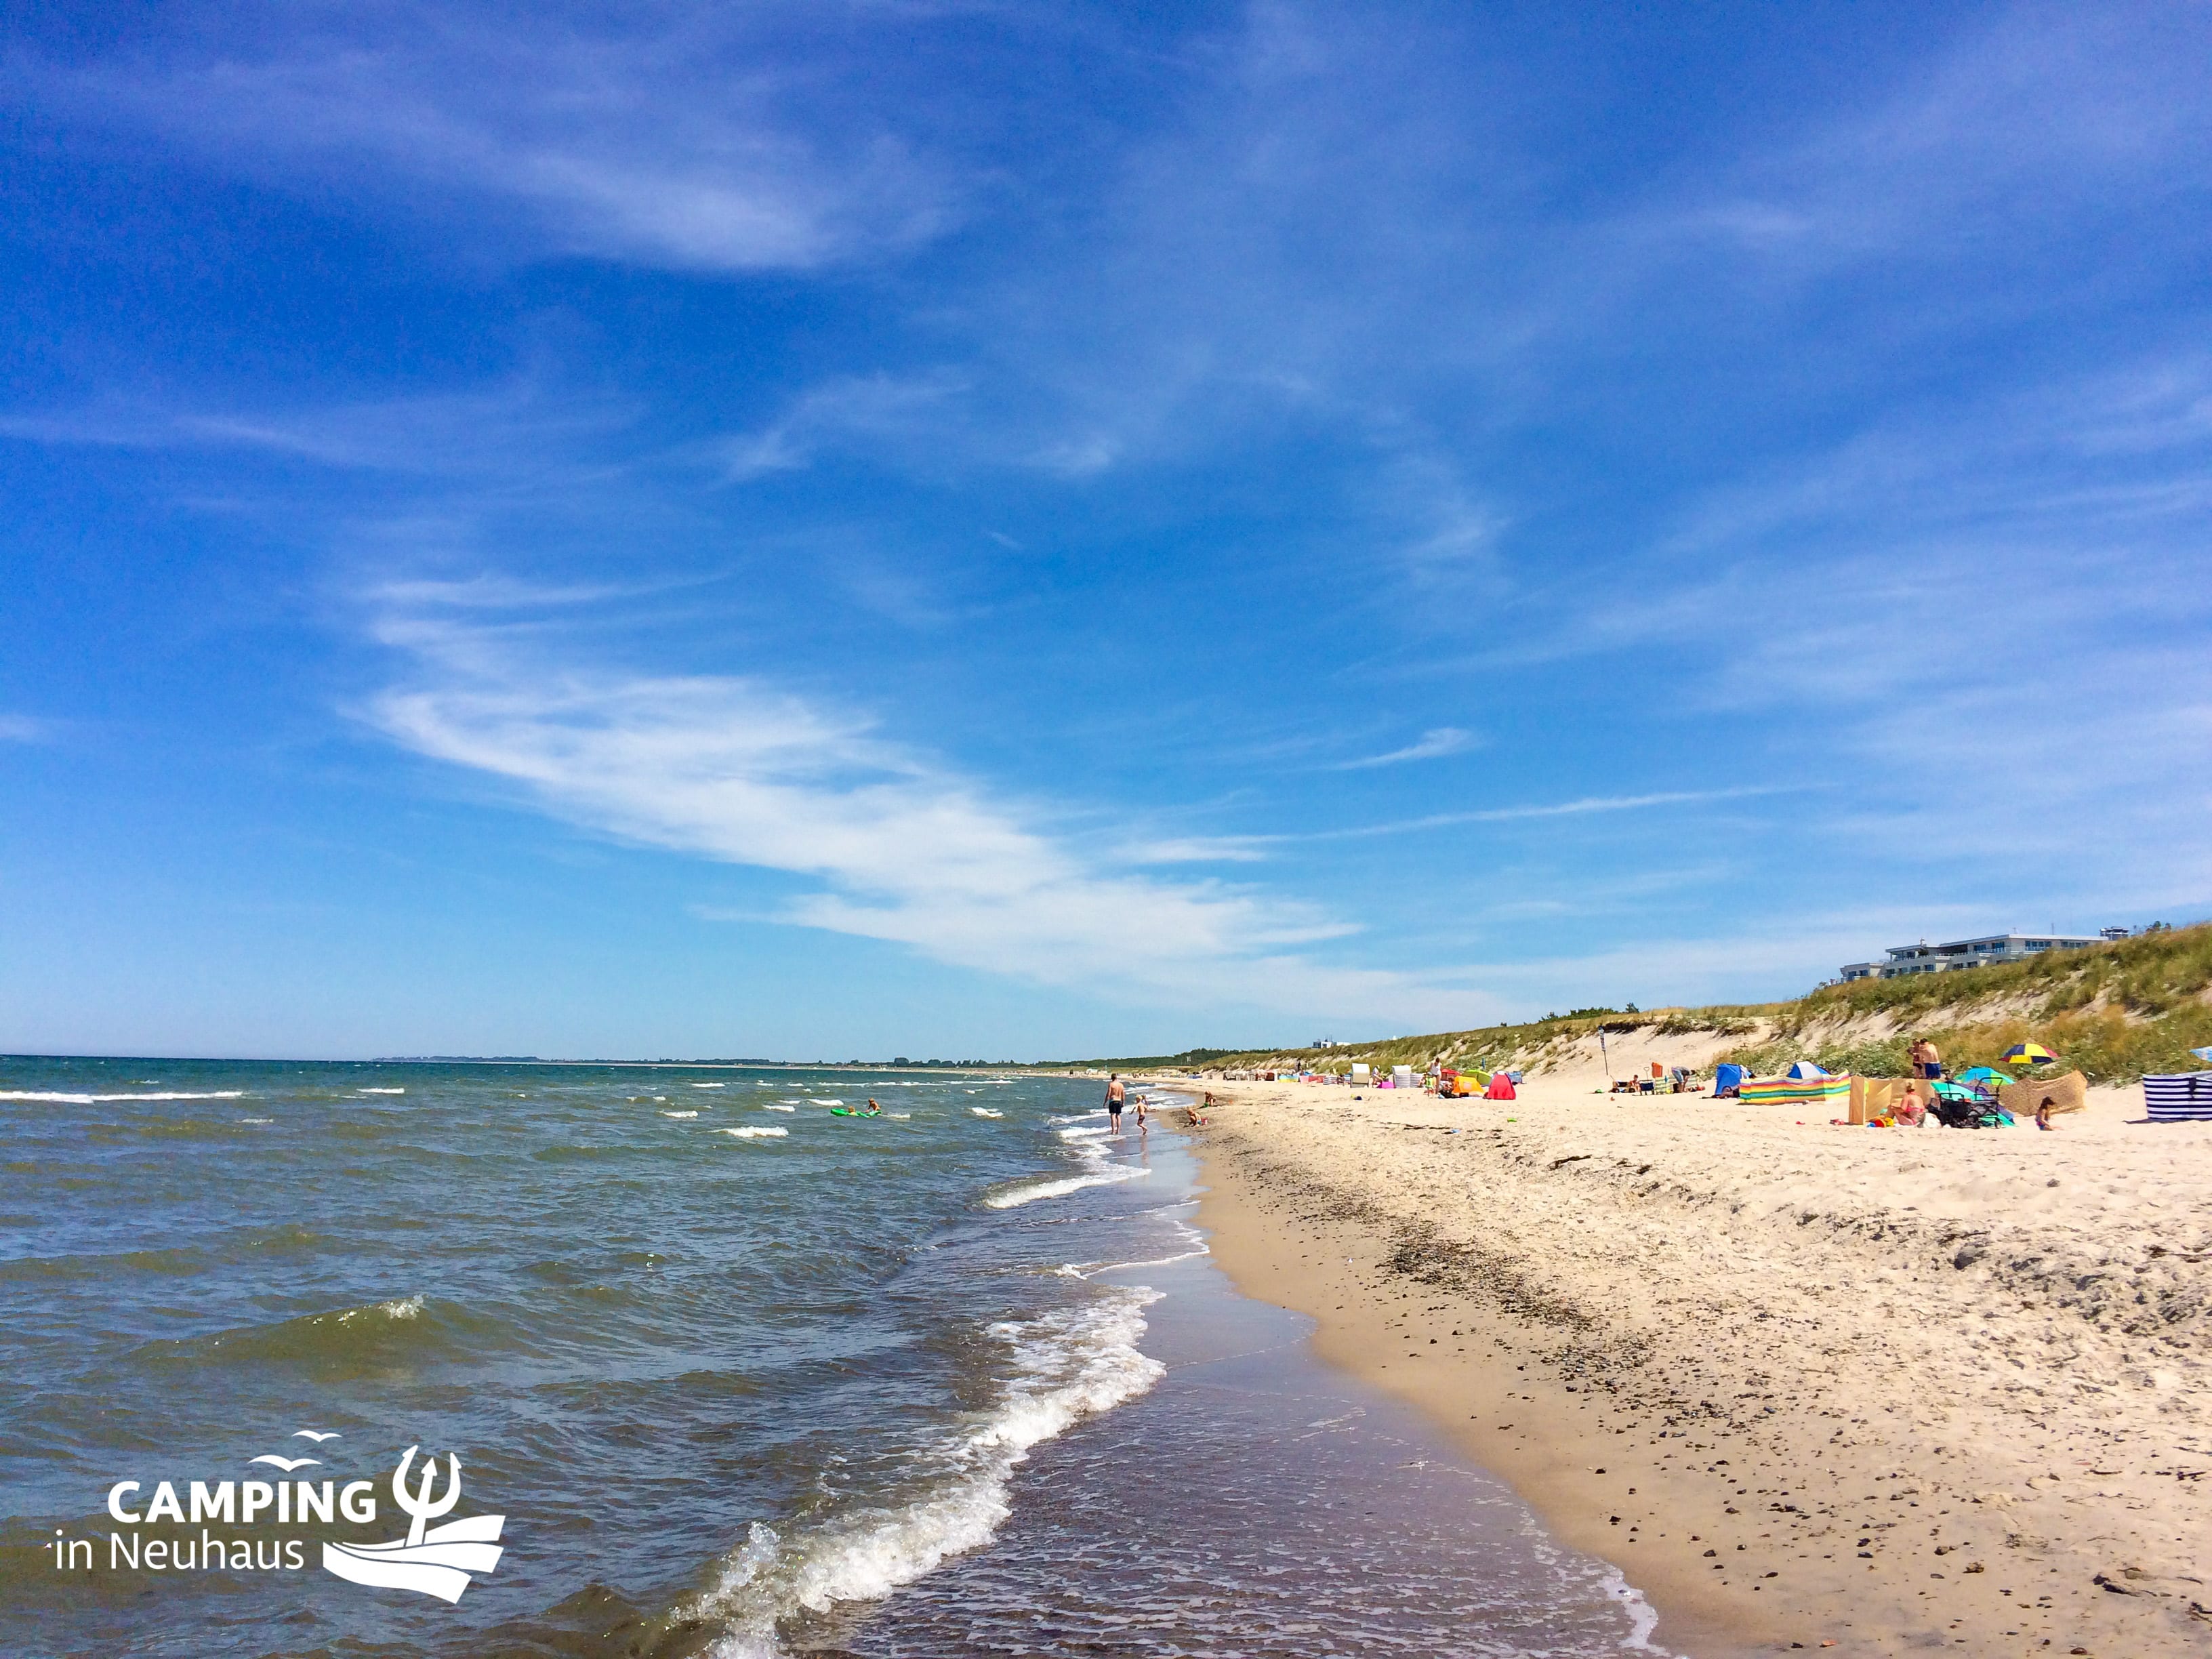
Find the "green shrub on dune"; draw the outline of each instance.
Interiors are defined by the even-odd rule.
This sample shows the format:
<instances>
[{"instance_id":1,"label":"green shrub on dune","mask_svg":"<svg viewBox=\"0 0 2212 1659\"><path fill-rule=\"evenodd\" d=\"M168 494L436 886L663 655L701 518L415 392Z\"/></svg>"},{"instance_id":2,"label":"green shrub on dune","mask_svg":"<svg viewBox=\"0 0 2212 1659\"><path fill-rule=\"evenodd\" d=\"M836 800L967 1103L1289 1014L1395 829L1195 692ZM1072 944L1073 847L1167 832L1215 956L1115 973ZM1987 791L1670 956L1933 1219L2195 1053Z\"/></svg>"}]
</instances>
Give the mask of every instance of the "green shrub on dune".
<instances>
[{"instance_id":1,"label":"green shrub on dune","mask_svg":"<svg viewBox=\"0 0 2212 1659\"><path fill-rule=\"evenodd\" d=\"M1227 1069L1294 1066L1341 1074L1356 1060L1386 1072L1393 1065L1538 1067L1601 1032L1610 1036L1750 1036L1765 1027L1767 1036L1720 1055L1765 1076L1807 1058L1831 1071L1893 1077L1907 1071L1905 1051L1913 1036L1928 1036L1954 1069L1985 1064L2017 1073L2002 1057L2017 1042L2038 1042L2096 1082L2127 1082L2150 1073L2198 1069L2190 1049L2212 1044L2212 924L2201 924L1972 970L1832 984L1788 1002L1644 1011L1588 1008L1529 1022L1318 1048L1209 1052L1208 1064ZM1868 1024L1889 1027L1888 1036L1866 1033Z\"/></svg>"}]
</instances>

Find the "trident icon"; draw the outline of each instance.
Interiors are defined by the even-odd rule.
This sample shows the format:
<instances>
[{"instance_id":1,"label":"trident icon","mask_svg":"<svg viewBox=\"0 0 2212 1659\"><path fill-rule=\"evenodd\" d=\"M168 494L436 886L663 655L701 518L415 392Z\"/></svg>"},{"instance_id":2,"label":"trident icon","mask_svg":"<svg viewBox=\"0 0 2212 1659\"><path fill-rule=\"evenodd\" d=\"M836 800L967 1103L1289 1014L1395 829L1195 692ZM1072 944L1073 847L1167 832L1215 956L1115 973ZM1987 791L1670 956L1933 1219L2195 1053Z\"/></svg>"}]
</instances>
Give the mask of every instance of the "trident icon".
<instances>
[{"instance_id":1,"label":"trident icon","mask_svg":"<svg viewBox=\"0 0 2212 1659\"><path fill-rule=\"evenodd\" d=\"M457 1504L462 1492L458 1454L449 1454L449 1480L446 1495L434 1505L429 1498L437 1473L434 1455L428 1458L422 1473L418 1492L410 1495L405 1481L418 1447L410 1446L392 1477L393 1493L398 1506L413 1517L406 1542L410 1548L422 1544L428 1521L450 1512Z\"/></svg>"}]
</instances>

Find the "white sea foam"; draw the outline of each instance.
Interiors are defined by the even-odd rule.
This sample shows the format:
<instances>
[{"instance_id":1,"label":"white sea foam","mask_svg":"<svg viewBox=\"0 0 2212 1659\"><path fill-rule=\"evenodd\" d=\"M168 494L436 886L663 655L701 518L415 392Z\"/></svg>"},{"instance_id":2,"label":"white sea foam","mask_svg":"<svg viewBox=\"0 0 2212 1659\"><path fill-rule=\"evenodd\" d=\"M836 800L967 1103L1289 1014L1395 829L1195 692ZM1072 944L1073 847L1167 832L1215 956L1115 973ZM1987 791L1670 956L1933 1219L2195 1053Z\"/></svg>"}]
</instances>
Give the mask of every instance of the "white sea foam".
<instances>
[{"instance_id":1,"label":"white sea foam","mask_svg":"<svg viewBox=\"0 0 2212 1659\"><path fill-rule=\"evenodd\" d=\"M1061 1196L1084 1188L1141 1178L1150 1174L1149 1170L1121 1165L1112 1170L1029 1183L986 1199L985 1206L995 1209L1017 1207L1047 1199Z\"/></svg>"},{"instance_id":2,"label":"white sea foam","mask_svg":"<svg viewBox=\"0 0 2212 1659\"><path fill-rule=\"evenodd\" d=\"M1059 1435L1085 1417L1111 1409L1149 1390L1165 1370L1136 1347L1146 1328L1144 1311L1159 1293L1131 1287L1084 1308L988 1328L1011 1348L1015 1370L995 1407L981 1422L918 1452L916 1461L944 1471L930 1492L895 1510L871 1510L831 1518L812 1531L787 1540L769 1526L753 1523L745 1543L726 1561L718 1584L681 1609L685 1616L723 1622L726 1632L710 1650L713 1659L771 1659L782 1654L776 1625L802 1609L822 1612L836 1602L880 1600L950 1559L987 1544L1009 1513L1012 1474L1033 1446Z\"/></svg>"},{"instance_id":3,"label":"white sea foam","mask_svg":"<svg viewBox=\"0 0 2212 1659\"><path fill-rule=\"evenodd\" d=\"M762 1109L784 1113L795 1113L798 1108L795 1104L786 1103L768 1103L763 1104Z\"/></svg>"},{"instance_id":4,"label":"white sea foam","mask_svg":"<svg viewBox=\"0 0 2212 1659\"><path fill-rule=\"evenodd\" d=\"M419 1316L426 1305L423 1295L417 1294L406 1298L392 1300L366 1307L349 1310L338 1314L337 1322L343 1323L374 1315L381 1315L394 1321L410 1321Z\"/></svg>"},{"instance_id":5,"label":"white sea foam","mask_svg":"<svg viewBox=\"0 0 2212 1659\"><path fill-rule=\"evenodd\" d=\"M357 1092L365 1095L383 1095L403 1096L407 1092L404 1087L364 1087Z\"/></svg>"},{"instance_id":6,"label":"white sea foam","mask_svg":"<svg viewBox=\"0 0 2212 1659\"><path fill-rule=\"evenodd\" d=\"M1073 1143L1107 1136L1111 1132L1105 1125L1091 1126L1085 1125L1061 1128L1058 1133L1060 1139Z\"/></svg>"},{"instance_id":7,"label":"white sea foam","mask_svg":"<svg viewBox=\"0 0 2212 1659\"><path fill-rule=\"evenodd\" d=\"M806 1103L826 1107L833 1107L845 1104L842 1099L831 1097L811 1097Z\"/></svg>"},{"instance_id":8,"label":"white sea foam","mask_svg":"<svg viewBox=\"0 0 2212 1659\"><path fill-rule=\"evenodd\" d=\"M991 1119L1000 1119L1004 1117L1003 1112L994 1109L981 1107L972 1107L969 1109L971 1114L981 1118Z\"/></svg>"},{"instance_id":9,"label":"white sea foam","mask_svg":"<svg viewBox=\"0 0 2212 1659\"><path fill-rule=\"evenodd\" d=\"M720 1082L701 1083L694 1082L688 1085L696 1089L710 1090L718 1090L725 1088L726 1085Z\"/></svg>"},{"instance_id":10,"label":"white sea foam","mask_svg":"<svg viewBox=\"0 0 2212 1659\"><path fill-rule=\"evenodd\" d=\"M1657 1626L1659 1615L1640 1590L1632 1586L1617 1569L1607 1571L1603 1582L1606 1593L1620 1601L1632 1622L1632 1632L1623 1643L1624 1647L1635 1651L1661 1655L1663 1659L1687 1659L1670 1650L1654 1644L1650 1639Z\"/></svg>"},{"instance_id":11,"label":"white sea foam","mask_svg":"<svg viewBox=\"0 0 2212 1659\"><path fill-rule=\"evenodd\" d=\"M789 1131L781 1126L750 1126L746 1127L720 1128L714 1132L742 1139L781 1138L787 1136Z\"/></svg>"},{"instance_id":12,"label":"white sea foam","mask_svg":"<svg viewBox=\"0 0 2212 1659\"><path fill-rule=\"evenodd\" d=\"M243 1118L237 1121L242 1124L258 1125L272 1125L275 1120L269 1118Z\"/></svg>"},{"instance_id":13,"label":"white sea foam","mask_svg":"<svg viewBox=\"0 0 2212 1659\"><path fill-rule=\"evenodd\" d=\"M112 1093L95 1094L48 1091L0 1091L0 1100L63 1103L90 1103L133 1101L230 1100L244 1097L246 1091L198 1092L172 1091L129 1094Z\"/></svg>"},{"instance_id":14,"label":"white sea foam","mask_svg":"<svg viewBox=\"0 0 2212 1659\"><path fill-rule=\"evenodd\" d=\"M696 1119L699 1115L698 1110L674 1110L664 1111L660 1115L666 1118L680 1120Z\"/></svg>"},{"instance_id":15,"label":"white sea foam","mask_svg":"<svg viewBox=\"0 0 2212 1659\"><path fill-rule=\"evenodd\" d=\"M910 1120L914 1115L909 1112L890 1112L883 1114L886 1118L899 1120Z\"/></svg>"}]
</instances>

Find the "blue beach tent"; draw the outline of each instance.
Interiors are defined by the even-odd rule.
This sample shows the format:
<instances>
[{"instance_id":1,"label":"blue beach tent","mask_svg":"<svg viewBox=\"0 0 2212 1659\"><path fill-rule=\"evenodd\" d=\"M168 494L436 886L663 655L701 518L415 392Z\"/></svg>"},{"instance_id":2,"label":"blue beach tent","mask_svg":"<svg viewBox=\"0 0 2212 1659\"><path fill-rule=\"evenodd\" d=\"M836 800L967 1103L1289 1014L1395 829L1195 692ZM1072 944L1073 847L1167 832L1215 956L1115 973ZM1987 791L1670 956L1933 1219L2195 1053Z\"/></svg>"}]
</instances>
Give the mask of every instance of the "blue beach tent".
<instances>
[{"instance_id":1,"label":"blue beach tent","mask_svg":"<svg viewBox=\"0 0 2212 1659\"><path fill-rule=\"evenodd\" d=\"M1816 1064L1808 1060L1801 1060L1791 1064L1785 1075L1792 1079L1802 1079L1827 1078L1830 1074Z\"/></svg>"},{"instance_id":2,"label":"blue beach tent","mask_svg":"<svg viewBox=\"0 0 2212 1659\"><path fill-rule=\"evenodd\" d=\"M1747 1067L1733 1063L1723 1063L1717 1066L1714 1092L1716 1098L1735 1096L1747 1075Z\"/></svg>"}]
</instances>

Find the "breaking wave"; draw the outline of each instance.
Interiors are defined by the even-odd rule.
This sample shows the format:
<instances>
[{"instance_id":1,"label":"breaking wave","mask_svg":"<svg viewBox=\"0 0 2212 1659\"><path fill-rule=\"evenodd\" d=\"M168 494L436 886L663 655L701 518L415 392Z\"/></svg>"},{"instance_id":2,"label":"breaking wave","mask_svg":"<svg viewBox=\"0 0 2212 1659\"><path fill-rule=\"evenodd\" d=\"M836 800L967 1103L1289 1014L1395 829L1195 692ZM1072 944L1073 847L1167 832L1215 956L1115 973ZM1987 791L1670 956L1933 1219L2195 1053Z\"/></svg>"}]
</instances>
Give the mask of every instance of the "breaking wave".
<instances>
[{"instance_id":1,"label":"breaking wave","mask_svg":"<svg viewBox=\"0 0 2212 1659\"><path fill-rule=\"evenodd\" d=\"M0 1091L0 1101L33 1102L80 1104L137 1101L154 1102L185 1100L228 1100L243 1098L245 1091L206 1091L203 1092L170 1091L122 1093L82 1093L28 1091Z\"/></svg>"},{"instance_id":2,"label":"breaking wave","mask_svg":"<svg viewBox=\"0 0 2212 1659\"><path fill-rule=\"evenodd\" d=\"M1025 1183L984 1199L986 1207L995 1209L1012 1208L1047 1199L1060 1196L1087 1188L1143 1177L1150 1173L1149 1170L1123 1166L1107 1170Z\"/></svg>"},{"instance_id":3,"label":"breaking wave","mask_svg":"<svg viewBox=\"0 0 2212 1659\"><path fill-rule=\"evenodd\" d=\"M752 1523L745 1543L725 1562L719 1583L682 1611L683 1616L722 1623L725 1632L709 1651L713 1659L781 1659L777 1625L801 1611L823 1612L836 1602L879 1600L951 1558L987 1544L1009 1513L1011 1475L1033 1446L1146 1392L1165 1370L1136 1347L1146 1328L1144 1311L1160 1293L1126 1288L1091 1306L989 1327L989 1334L1009 1344L1014 1369L996 1404L981 1419L921 1449L917 1462L935 1469L928 1491L901 1506L859 1508L789 1540L765 1523Z\"/></svg>"}]
</instances>

